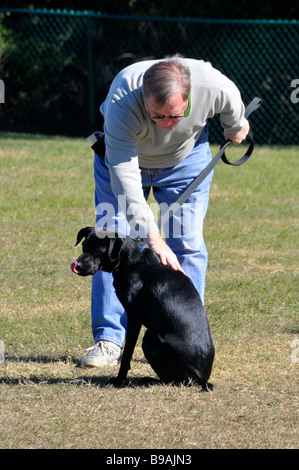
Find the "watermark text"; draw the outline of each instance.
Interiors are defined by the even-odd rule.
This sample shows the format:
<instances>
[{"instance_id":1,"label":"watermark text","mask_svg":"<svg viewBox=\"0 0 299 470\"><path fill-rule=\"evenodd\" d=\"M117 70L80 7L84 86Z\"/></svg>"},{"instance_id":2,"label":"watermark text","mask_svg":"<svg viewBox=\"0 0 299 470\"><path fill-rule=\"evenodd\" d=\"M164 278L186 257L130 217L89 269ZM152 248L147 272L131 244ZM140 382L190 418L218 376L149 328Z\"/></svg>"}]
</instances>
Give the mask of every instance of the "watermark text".
<instances>
[{"instance_id":1,"label":"watermark text","mask_svg":"<svg viewBox=\"0 0 299 470\"><path fill-rule=\"evenodd\" d=\"M148 233L152 232L152 226L153 218L156 225L161 221L163 225L163 233L166 238L185 238L194 235L198 238L201 236L203 227L203 203L186 203L181 206L175 203L169 206L166 202L160 204L153 202L148 204L149 212L146 214L140 212L140 208L137 206L128 205L125 196L119 196L117 206L108 202L97 204L96 211L97 222L96 226L98 236L100 236L99 229L108 229L113 233L123 234L123 236L129 236L138 238L146 238Z\"/></svg>"},{"instance_id":2,"label":"watermark text","mask_svg":"<svg viewBox=\"0 0 299 470\"><path fill-rule=\"evenodd\" d=\"M297 364L299 361L299 338L295 339L290 343L291 348L293 348L293 350L291 354L291 361L293 364Z\"/></svg>"},{"instance_id":3,"label":"watermark text","mask_svg":"<svg viewBox=\"0 0 299 470\"><path fill-rule=\"evenodd\" d=\"M291 88L294 88L290 96L291 100L292 103L297 104L299 101L299 79L293 79L291 83Z\"/></svg>"},{"instance_id":4,"label":"watermark text","mask_svg":"<svg viewBox=\"0 0 299 470\"><path fill-rule=\"evenodd\" d=\"M5 361L5 346L3 341L1 339L0 342L0 363L4 363Z\"/></svg>"},{"instance_id":5,"label":"watermark text","mask_svg":"<svg viewBox=\"0 0 299 470\"><path fill-rule=\"evenodd\" d=\"M3 103L1 104L5 103L5 86L3 80L0 79L0 104Z\"/></svg>"}]
</instances>

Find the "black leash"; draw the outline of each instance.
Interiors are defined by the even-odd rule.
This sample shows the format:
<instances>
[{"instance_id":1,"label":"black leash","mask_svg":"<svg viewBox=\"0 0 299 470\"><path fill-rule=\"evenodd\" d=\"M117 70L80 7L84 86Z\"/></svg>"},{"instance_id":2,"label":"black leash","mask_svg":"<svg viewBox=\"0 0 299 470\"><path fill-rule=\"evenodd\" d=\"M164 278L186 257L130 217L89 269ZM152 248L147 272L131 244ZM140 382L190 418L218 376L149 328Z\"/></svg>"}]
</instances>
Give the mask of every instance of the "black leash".
<instances>
[{"instance_id":1,"label":"black leash","mask_svg":"<svg viewBox=\"0 0 299 470\"><path fill-rule=\"evenodd\" d=\"M254 147L254 142L252 130L250 129L246 139L249 140L250 144L245 154L238 160L234 162L230 162L225 155L225 151L227 147L231 144L231 140L227 139L221 146L219 151L216 155L211 161L204 169L190 184L181 196L169 208L158 221L158 227L161 228L168 220L188 198L190 195L203 181L214 168L221 158L225 164L236 166L239 166L245 163L250 157L253 151ZM245 117L248 118L250 114L256 110L261 106L262 102L261 98L255 97L248 105L245 110Z\"/></svg>"}]
</instances>

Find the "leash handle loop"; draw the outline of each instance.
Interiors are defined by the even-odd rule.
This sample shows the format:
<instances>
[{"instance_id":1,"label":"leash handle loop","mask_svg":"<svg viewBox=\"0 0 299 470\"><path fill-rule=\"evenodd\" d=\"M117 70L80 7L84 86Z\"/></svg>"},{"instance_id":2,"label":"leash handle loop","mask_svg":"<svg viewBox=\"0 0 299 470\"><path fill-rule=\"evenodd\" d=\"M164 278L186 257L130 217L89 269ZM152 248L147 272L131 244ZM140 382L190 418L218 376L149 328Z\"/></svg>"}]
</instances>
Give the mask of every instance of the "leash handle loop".
<instances>
[{"instance_id":1,"label":"leash handle loop","mask_svg":"<svg viewBox=\"0 0 299 470\"><path fill-rule=\"evenodd\" d=\"M223 153L221 157L222 161L226 164L236 166L240 166L248 160L252 153L254 148L254 144L253 133L251 129L250 129L248 134L246 138L250 143L249 147L244 155L238 160L234 162L230 162L227 158L225 154L225 150L228 145L232 142L228 139L220 146L220 151L223 150ZM258 109L262 103L262 99L255 97L248 105L245 110L245 118L249 117L251 113Z\"/></svg>"}]
</instances>

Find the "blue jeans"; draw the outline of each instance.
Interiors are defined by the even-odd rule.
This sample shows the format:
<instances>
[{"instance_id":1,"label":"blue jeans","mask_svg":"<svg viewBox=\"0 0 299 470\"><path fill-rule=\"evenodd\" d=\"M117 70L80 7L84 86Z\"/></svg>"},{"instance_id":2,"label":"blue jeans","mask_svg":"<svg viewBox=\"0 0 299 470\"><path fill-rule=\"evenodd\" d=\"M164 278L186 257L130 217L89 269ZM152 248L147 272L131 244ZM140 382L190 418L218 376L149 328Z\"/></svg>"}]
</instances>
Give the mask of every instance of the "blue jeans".
<instances>
[{"instance_id":1,"label":"blue jeans","mask_svg":"<svg viewBox=\"0 0 299 470\"><path fill-rule=\"evenodd\" d=\"M194 191L180 209L171 218L164 228L164 234L166 242L176 255L186 274L191 278L204 303L205 276L208 256L203 237L203 221L207 211L210 185L212 180L212 171L198 188ZM202 133L191 152L182 162L171 168L155 169L141 169L142 181L144 193L146 200L152 187L155 199L160 206L162 212L182 194L188 185L205 167L211 161L211 154L208 141L208 133L206 128ZM116 296L111 273L99 271L92 278L92 290L91 307L93 336L95 341L102 339L109 340L121 346L125 338L126 324L127 319L123 308ZM101 210L111 204L115 209L110 219L117 222L118 232L130 233L124 214L118 208L118 202L111 190L109 172L103 160L95 154L94 166L95 188L95 202L97 210L97 225L99 226L103 217L107 218L107 211Z\"/></svg>"}]
</instances>

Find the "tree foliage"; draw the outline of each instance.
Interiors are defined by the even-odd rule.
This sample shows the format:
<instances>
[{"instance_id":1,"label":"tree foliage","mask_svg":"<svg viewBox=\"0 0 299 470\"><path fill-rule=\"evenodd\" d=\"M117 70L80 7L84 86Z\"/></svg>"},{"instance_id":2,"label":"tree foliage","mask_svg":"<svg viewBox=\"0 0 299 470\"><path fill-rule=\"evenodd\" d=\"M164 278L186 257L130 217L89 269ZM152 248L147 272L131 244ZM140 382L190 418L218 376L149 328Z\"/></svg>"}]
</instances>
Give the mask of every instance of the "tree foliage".
<instances>
[{"instance_id":1,"label":"tree foliage","mask_svg":"<svg viewBox=\"0 0 299 470\"><path fill-rule=\"evenodd\" d=\"M206 18L243 19L298 19L298 3L293 0L273 0L269 1L251 0L249 3L248 0L225 0L202 0L198 2L191 0L148 0L46 0L32 0L31 2L27 0L9 0L1 2L3 7L10 8L61 9L74 10L88 10L110 14L131 15L144 15L154 16Z\"/></svg>"}]
</instances>

